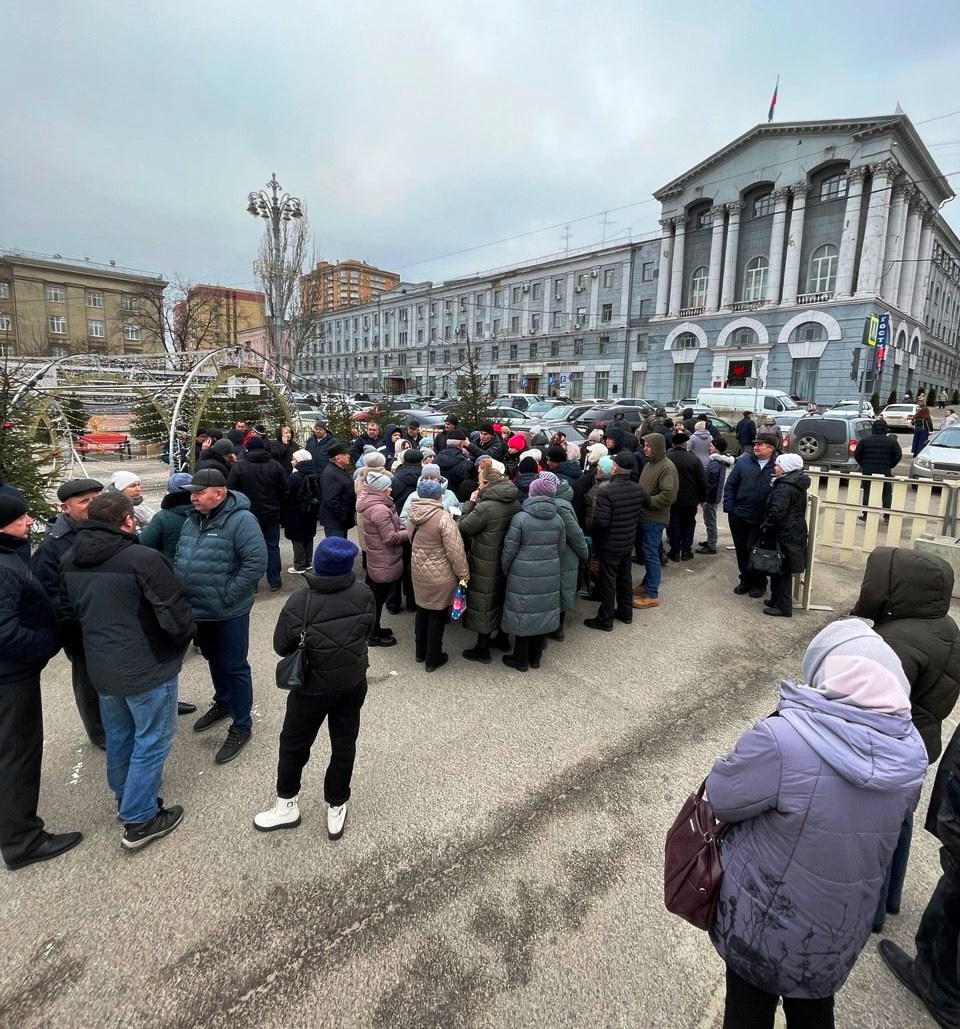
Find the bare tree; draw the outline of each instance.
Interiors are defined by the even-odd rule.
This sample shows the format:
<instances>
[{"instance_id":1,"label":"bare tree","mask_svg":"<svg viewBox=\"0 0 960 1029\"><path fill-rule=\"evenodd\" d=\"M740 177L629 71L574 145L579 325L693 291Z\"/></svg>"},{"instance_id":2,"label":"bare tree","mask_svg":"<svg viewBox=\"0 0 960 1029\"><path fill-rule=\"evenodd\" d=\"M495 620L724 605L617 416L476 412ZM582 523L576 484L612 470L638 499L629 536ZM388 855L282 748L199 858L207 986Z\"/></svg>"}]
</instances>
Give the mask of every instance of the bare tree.
<instances>
[{"instance_id":1,"label":"bare tree","mask_svg":"<svg viewBox=\"0 0 960 1029\"><path fill-rule=\"evenodd\" d=\"M167 352L188 352L215 349L235 344L235 340L226 315L224 300L216 291L208 291L196 286L179 275L174 275L165 291L148 291L132 296L130 316L136 319L142 330L162 340Z\"/></svg>"}]
</instances>

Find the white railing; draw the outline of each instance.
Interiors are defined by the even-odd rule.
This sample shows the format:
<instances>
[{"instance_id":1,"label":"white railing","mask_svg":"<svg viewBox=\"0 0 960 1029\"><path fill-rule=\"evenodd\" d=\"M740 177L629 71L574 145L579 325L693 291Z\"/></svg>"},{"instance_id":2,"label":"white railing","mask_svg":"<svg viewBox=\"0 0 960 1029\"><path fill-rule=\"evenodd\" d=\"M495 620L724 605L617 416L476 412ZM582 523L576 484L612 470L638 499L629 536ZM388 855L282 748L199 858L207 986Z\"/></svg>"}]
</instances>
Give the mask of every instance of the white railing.
<instances>
[{"instance_id":1,"label":"white railing","mask_svg":"<svg viewBox=\"0 0 960 1029\"><path fill-rule=\"evenodd\" d=\"M749 311L753 311L763 307L765 302L761 300L755 301L743 301L732 303L732 309L734 312Z\"/></svg>"},{"instance_id":2,"label":"white railing","mask_svg":"<svg viewBox=\"0 0 960 1029\"><path fill-rule=\"evenodd\" d=\"M698 307L681 308L679 312L679 317L694 317L702 315L705 309L704 306L696 306Z\"/></svg>"},{"instance_id":3,"label":"white railing","mask_svg":"<svg viewBox=\"0 0 960 1029\"><path fill-rule=\"evenodd\" d=\"M800 294L797 298L797 305L803 305L819 304L829 302L834 296L834 291L825 291L823 292Z\"/></svg>"}]
</instances>

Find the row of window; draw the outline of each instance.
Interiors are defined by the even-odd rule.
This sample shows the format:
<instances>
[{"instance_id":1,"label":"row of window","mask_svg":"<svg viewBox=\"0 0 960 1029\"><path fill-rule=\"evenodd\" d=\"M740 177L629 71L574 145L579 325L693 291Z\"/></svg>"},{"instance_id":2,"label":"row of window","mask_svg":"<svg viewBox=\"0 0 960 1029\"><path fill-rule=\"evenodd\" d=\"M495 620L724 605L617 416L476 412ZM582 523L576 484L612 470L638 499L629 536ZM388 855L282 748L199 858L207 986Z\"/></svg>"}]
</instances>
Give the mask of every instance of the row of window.
<instances>
[{"instance_id":1,"label":"row of window","mask_svg":"<svg viewBox=\"0 0 960 1029\"><path fill-rule=\"evenodd\" d=\"M806 322L797 327L791 334L790 342L817 342L826 339L826 330L823 325L818 322ZM753 328L741 326L730 334L726 344L728 348L747 347L759 344L759 338L757 333ZM695 333L687 332L678 335L673 343L673 350L695 349L699 347L699 342Z\"/></svg>"},{"instance_id":2,"label":"row of window","mask_svg":"<svg viewBox=\"0 0 960 1029\"><path fill-rule=\"evenodd\" d=\"M48 328L50 333L54 335L68 335L68 330L67 320L65 316L51 314L48 318ZM99 319L87 319L87 336L94 339L102 339L106 336L104 320ZM128 341L139 341L141 337L141 327L133 323L125 323L123 327L123 338ZM0 331L12 331L12 319L10 315L0 315Z\"/></svg>"},{"instance_id":3,"label":"row of window","mask_svg":"<svg viewBox=\"0 0 960 1029\"><path fill-rule=\"evenodd\" d=\"M47 284L45 288L45 295L48 303L66 303L66 287L62 285L55 285ZM85 307L93 309L104 309L104 293L101 291L85 290ZM121 301L123 311L134 312L138 310L138 302L136 297L122 296ZM9 298L9 283L0 283L0 299Z\"/></svg>"}]
</instances>

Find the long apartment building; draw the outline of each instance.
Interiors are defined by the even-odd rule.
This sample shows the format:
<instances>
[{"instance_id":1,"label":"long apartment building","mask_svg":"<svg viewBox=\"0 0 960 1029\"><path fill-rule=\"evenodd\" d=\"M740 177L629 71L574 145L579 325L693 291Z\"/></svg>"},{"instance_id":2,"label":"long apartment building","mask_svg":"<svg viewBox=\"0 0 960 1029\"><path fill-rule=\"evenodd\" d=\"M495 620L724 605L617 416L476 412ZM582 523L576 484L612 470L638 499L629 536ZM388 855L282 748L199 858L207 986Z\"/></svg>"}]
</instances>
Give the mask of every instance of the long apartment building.
<instances>
[{"instance_id":1,"label":"long apartment building","mask_svg":"<svg viewBox=\"0 0 960 1029\"><path fill-rule=\"evenodd\" d=\"M0 251L0 355L8 357L64 357L74 354L146 354L163 352L163 340L155 314L167 284L161 277L95 262L72 262L53 257L8 250Z\"/></svg>"},{"instance_id":2,"label":"long apartment building","mask_svg":"<svg viewBox=\"0 0 960 1029\"><path fill-rule=\"evenodd\" d=\"M875 389L884 399L893 391L960 386L960 242L939 211L955 194L907 116L899 114L872 118L759 125L655 192L661 207L661 232L637 242L590 249L440 283L402 283L365 305L326 314L301 359L300 375L323 388L453 393L471 352L492 392L552 393L612 400L625 395L676 400L709 385L756 383L826 403ZM866 317L890 314L890 347L880 374L851 378L854 354L861 346Z\"/></svg>"}]
</instances>

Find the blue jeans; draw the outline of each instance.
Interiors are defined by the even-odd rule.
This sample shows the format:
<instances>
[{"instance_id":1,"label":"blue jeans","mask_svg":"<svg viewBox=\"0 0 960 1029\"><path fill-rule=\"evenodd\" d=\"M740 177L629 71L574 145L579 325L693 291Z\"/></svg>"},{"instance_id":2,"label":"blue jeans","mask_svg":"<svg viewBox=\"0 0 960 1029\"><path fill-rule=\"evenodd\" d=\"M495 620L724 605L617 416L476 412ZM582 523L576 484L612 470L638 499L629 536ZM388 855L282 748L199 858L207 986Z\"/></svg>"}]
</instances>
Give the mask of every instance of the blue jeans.
<instances>
[{"instance_id":1,"label":"blue jeans","mask_svg":"<svg viewBox=\"0 0 960 1029\"><path fill-rule=\"evenodd\" d=\"M208 662L214 690L214 704L228 710L233 720L231 727L250 732L252 725L251 713L253 692L251 671L247 658L249 642L249 613L222 621L198 622L196 640L203 656Z\"/></svg>"},{"instance_id":2,"label":"blue jeans","mask_svg":"<svg viewBox=\"0 0 960 1029\"><path fill-rule=\"evenodd\" d=\"M271 523L260 523L261 529L267 549L267 560L266 577L270 586L277 586L281 584L280 532L280 522L276 521Z\"/></svg>"},{"instance_id":3,"label":"blue jeans","mask_svg":"<svg viewBox=\"0 0 960 1029\"><path fill-rule=\"evenodd\" d=\"M100 695L100 708L106 739L106 767L108 784L119 802L119 818L126 824L142 823L154 817L157 811L157 793L165 761L171 748L176 729L178 688L178 676L140 693L128 695Z\"/></svg>"},{"instance_id":4,"label":"blue jeans","mask_svg":"<svg viewBox=\"0 0 960 1029\"><path fill-rule=\"evenodd\" d=\"M659 552L664 527L662 523L641 522L640 527L642 551L642 555L645 567L645 573L641 584L648 597L654 598L658 596L661 577L661 566Z\"/></svg>"}]
</instances>

